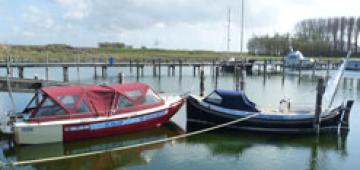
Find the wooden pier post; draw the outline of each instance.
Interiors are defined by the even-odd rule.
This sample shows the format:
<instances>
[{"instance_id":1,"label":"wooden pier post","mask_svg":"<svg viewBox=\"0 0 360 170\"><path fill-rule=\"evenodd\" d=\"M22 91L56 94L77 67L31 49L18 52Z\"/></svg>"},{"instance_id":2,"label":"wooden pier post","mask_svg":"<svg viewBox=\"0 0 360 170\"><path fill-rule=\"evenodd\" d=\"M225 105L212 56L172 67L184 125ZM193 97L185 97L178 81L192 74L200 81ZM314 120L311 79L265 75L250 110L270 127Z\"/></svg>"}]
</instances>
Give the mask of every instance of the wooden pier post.
<instances>
[{"instance_id":1,"label":"wooden pier post","mask_svg":"<svg viewBox=\"0 0 360 170\"><path fill-rule=\"evenodd\" d=\"M315 59L314 64L312 68L312 76L314 79L316 67L317 65L317 61Z\"/></svg>"},{"instance_id":2,"label":"wooden pier post","mask_svg":"<svg viewBox=\"0 0 360 170\"><path fill-rule=\"evenodd\" d=\"M344 109L346 109L343 112L343 118L341 122L340 131L343 132L348 132L349 130L349 119L350 111L354 102L353 100L349 100L351 101L347 101L346 106Z\"/></svg>"},{"instance_id":3,"label":"wooden pier post","mask_svg":"<svg viewBox=\"0 0 360 170\"><path fill-rule=\"evenodd\" d=\"M46 53L46 62L45 73L45 77L47 81L49 77L48 71L49 73L48 69L49 71L48 63L49 65L49 60L48 53Z\"/></svg>"},{"instance_id":4,"label":"wooden pier post","mask_svg":"<svg viewBox=\"0 0 360 170\"><path fill-rule=\"evenodd\" d=\"M97 68L98 67L94 66L94 78L97 79Z\"/></svg>"},{"instance_id":5,"label":"wooden pier post","mask_svg":"<svg viewBox=\"0 0 360 170\"><path fill-rule=\"evenodd\" d=\"M63 68L63 77L65 82L68 82L69 81L68 72L68 68L69 67L65 66Z\"/></svg>"},{"instance_id":6,"label":"wooden pier post","mask_svg":"<svg viewBox=\"0 0 360 170\"><path fill-rule=\"evenodd\" d=\"M141 67L141 76L144 77L144 64L142 64Z\"/></svg>"},{"instance_id":7,"label":"wooden pier post","mask_svg":"<svg viewBox=\"0 0 360 170\"><path fill-rule=\"evenodd\" d=\"M132 59L129 60L129 65L130 73L132 73Z\"/></svg>"},{"instance_id":8,"label":"wooden pier post","mask_svg":"<svg viewBox=\"0 0 360 170\"><path fill-rule=\"evenodd\" d=\"M121 84L125 81L123 81L124 79L124 75L121 71L118 75L118 83Z\"/></svg>"},{"instance_id":9,"label":"wooden pier post","mask_svg":"<svg viewBox=\"0 0 360 170\"><path fill-rule=\"evenodd\" d=\"M212 59L212 65L211 69L212 75L214 75L214 71L216 71L215 68L215 63L216 63L215 59Z\"/></svg>"},{"instance_id":10,"label":"wooden pier post","mask_svg":"<svg viewBox=\"0 0 360 170\"><path fill-rule=\"evenodd\" d=\"M107 76L107 66L102 66L102 78L106 78Z\"/></svg>"},{"instance_id":11,"label":"wooden pier post","mask_svg":"<svg viewBox=\"0 0 360 170\"><path fill-rule=\"evenodd\" d=\"M330 66L331 62L329 59L327 62L327 71L329 71L330 70Z\"/></svg>"},{"instance_id":12,"label":"wooden pier post","mask_svg":"<svg viewBox=\"0 0 360 170\"><path fill-rule=\"evenodd\" d=\"M196 74L196 67L197 66L193 65L193 75L195 78Z\"/></svg>"},{"instance_id":13,"label":"wooden pier post","mask_svg":"<svg viewBox=\"0 0 360 170\"><path fill-rule=\"evenodd\" d=\"M171 66L170 65L167 67L167 71L169 77L170 75L170 70Z\"/></svg>"},{"instance_id":14,"label":"wooden pier post","mask_svg":"<svg viewBox=\"0 0 360 170\"><path fill-rule=\"evenodd\" d=\"M267 60L264 60L263 71L264 76L266 73L267 75Z\"/></svg>"},{"instance_id":15,"label":"wooden pier post","mask_svg":"<svg viewBox=\"0 0 360 170\"><path fill-rule=\"evenodd\" d=\"M205 76L204 75L204 71L202 68L200 71L200 96L204 96L205 87L204 86Z\"/></svg>"},{"instance_id":16,"label":"wooden pier post","mask_svg":"<svg viewBox=\"0 0 360 170\"><path fill-rule=\"evenodd\" d=\"M40 102L40 96L39 89L41 88L37 88L36 87L34 96L35 98L35 103L37 106Z\"/></svg>"},{"instance_id":17,"label":"wooden pier post","mask_svg":"<svg viewBox=\"0 0 360 170\"><path fill-rule=\"evenodd\" d=\"M173 64L172 67L172 76L175 76L175 64Z\"/></svg>"},{"instance_id":18,"label":"wooden pier post","mask_svg":"<svg viewBox=\"0 0 360 170\"><path fill-rule=\"evenodd\" d=\"M244 78L245 80L245 73L243 69L240 70L240 76L239 74L240 78L240 90L243 91L244 91L245 83Z\"/></svg>"},{"instance_id":19,"label":"wooden pier post","mask_svg":"<svg viewBox=\"0 0 360 170\"><path fill-rule=\"evenodd\" d=\"M20 79L24 78L24 73L23 75L24 71L24 67L20 67L22 66L18 67L18 70L19 78L22 78Z\"/></svg>"},{"instance_id":20,"label":"wooden pier post","mask_svg":"<svg viewBox=\"0 0 360 170\"><path fill-rule=\"evenodd\" d=\"M298 66L298 73L299 83L300 81L300 80L302 68L303 61L301 59L300 62Z\"/></svg>"},{"instance_id":21,"label":"wooden pier post","mask_svg":"<svg viewBox=\"0 0 360 170\"><path fill-rule=\"evenodd\" d=\"M155 59L152 60L153 70L153 77L156 77L156 64Z\"/></svg>"},{"instance_id":22,"label":"wooden pier post","mask_svg":"<svg viewBox=\"0 0 360 170\"><path fill-rule=\"evenodd\" d=\"M182 68L183 62L180 58L179 60L179 77L182 77Z\"/></svg>"},{"instance_id":23,"label":"wooden pier post","mask_svg":"<svg viewBox=\"0 0 360 170\"><path fill-rule=\"evenodd\" d=\"M285 75L285 70L286 66L285 68L285 62L286 62L284 58L282 60L282 65L279 67L282 67L282 72L283 78Z\"/></svg>"},{"instance_id":24,"label":"wooden pier post","mask_svg":"<svg viewBox=\"0 0 360 170\"><path fill-rule=\"evenodd\" d=\"M159 80L161 77L161 59L159 59L158 62L158 69L159 75L158 73Z\"/></svg>"},{"instance_id":25,"label":"wooden pier post","mask_svg":"<svg viewBox=\"0 0 360 170\"><path fill-rule=\"evenodd\" d=\"M136 79L138 82L139 78L139 67L140 66L136 65Z\"/></svg>"},{"instance_id":26,"label":"wooden pier post","mask_svg":"<svg viewBox=\"0 0 360 170\"><path fill-rule=\"evenodd\" d=\"M235 75L235 90L238 91L239 91L240 84L239 83L239 74L240 70L239 72L240 69L236 64L234 69L235 73L234 71Z\"/></svg>"},{"instance_id":27,"label":"wooden pier post","mask_svg":"<svg viewBox=\"0 0 360 170\"><path fill-rule=\"evenodd\" d=\"M219 72L219 68L220 67L216 66L215 71L215 89L219 88L218 87L218 80Z\"/></svg>"},{"instance_id":28,"label":"wooden pier post","mask_svg":"<svg viewBox=\"0 0 360 170\"><path fill-rule=\"evenodd\" d=\"M316 102L315 111L314 128L315 131L318 135L320 131L320 124L321 124L320 120L322 109L322 98L325 91L324 80L325 79L321 78L318 80L317 89Z\"/></svg>"}]
</instances>

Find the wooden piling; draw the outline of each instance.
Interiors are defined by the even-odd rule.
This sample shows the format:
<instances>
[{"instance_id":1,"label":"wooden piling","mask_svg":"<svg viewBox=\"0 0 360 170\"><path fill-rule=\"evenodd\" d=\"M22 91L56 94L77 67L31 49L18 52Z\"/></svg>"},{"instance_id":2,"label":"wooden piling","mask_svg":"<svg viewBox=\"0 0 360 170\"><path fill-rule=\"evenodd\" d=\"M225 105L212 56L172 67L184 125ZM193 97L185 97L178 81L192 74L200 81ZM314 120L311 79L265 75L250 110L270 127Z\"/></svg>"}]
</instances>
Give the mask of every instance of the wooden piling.
<instances>
[{"instance_id":1,"label":"wooden piling","mask_svg":"<svg viewBox=\"0 0 360 170\"><path fill-rule=\"evenodd\" d=\"M264 60L263 69L263 74L266 75L267 73L267 60Z\"/></svg>"},{"instance_id":2,"label":"wooden piling","mask_svg":"<svg viewBox=\"0 0 360 170\"><path fill-rule=\"evenodd\" d=\"M156 77L156 64L155 59L152 60L153 72L153 77Z\"/></svg>"},{"instance_id":3,"label":"wooden piling","mask_svg":"<svg viewBox=\"0 0 360 170\"><path fill-rule=\"evenodd\" d=\"M144 77L144 65L141 65L141 77Z\"/></svg>"},{"instance_id":4,"label":"wooden piling","mask_svg":"<svg viewBox=\"0 0 360 170\"><path fill-rule=\"evenodd\" d=\"M49 70L48 63L49 65L49 60L48 53L46 53L46 62L45 73L45 77L47 81L49 78L49 73L48 75Z\"/></svg>"},{"instance_id":5,"label":"wooden piling","mask_svg":"<svg viewBox=\"0 0 360 170\"><path fill-rule=\"evenodd\" d=\"M240 90L243 91L244 91L245 83L244 78L245 80L245 72L244 71L246 70L241 69L240 76L239 74L240 78Z\"/></svg>"},{"instance_id":6,"label":"wooden piling","mask_svg":"<svg viewBox=\"0 0 360 170\"><path fill-rule=\"evenodd\" d=\"M303 62L301 59L300 62L298 66L298 77L300 81L301 76L302 66Z\"/></svg>"},{"instance_id":7,"label":"wooden piling","mask_svg":"<svg viewBox=\"0 0 360 170\"><path fill-rule=\"evenodd\" d=\"M205 76L204 75L204 71L202 68L200 71L200 96L204 96L205 87L204 86Z\"/></svg>"},{"instance_id":8,"label":"wooden piling","mask_svg":"<svg viewBox=\"0 0 360 170\"><path fill-rule=\"evenodd\" d=\"M124 75L121 71L118 75L118 83L121 84L125 81L123 81L124 79Z\"/></svg>"},{"instance_id":9,"label":"wooden piling","mask_svg":"<svg viewBox=\"0 0 360 170\"><path fill-rule=\"evenodd\" d=\"M172 65L172 76L175 76L175 65Z\"/></svg>"},{"instance_id":10,"label":"wooden piling","mask_svg":"<svg viewBox=\"0 0 360 170\"><path fill-rule=\"evenodd\" d=\"M315 75L315 70L317 65L317 61L315 59L314 64L312 68L312 76L314 79Z\"/></svg>"},{"instance_id":11,"label":"wooden piling","mask_svg":"<svg viewBox=\"0 0 360 170\"><path fill-rule=\"evenodd\" d=\"M341 127L340 125L341 132L348 132L349 130L349 117L352 106L354 102L353 100L349 100L351 101L347 101L346 106L343 111L343 118L341 122Z\"/></svg>"},{"instance_id":12,"label":"wooden piling","mask_svg":"<svg viewBox=\"0 0 360 170\"><path fill-rule=\"evenodd\" d=\"M193 69L193 75L195 78L196 74L196 66L194 64Z\"/></svg>"},{"instance_id":13,"label":"wooden piling","mask_svg":"<svg viewBox=\"0 0 360 170\"><path fill-rule=\"evenodd\" d=\"M170 76L170 70L171 66L169 65L167 68L167 72L168 74L166 75Z\"/></svg>"},{"instance_id":14,"label":"wooden piling","mask_svg":"<svg viewBox=\"0 0 360 170\"><path fill-rule=\"evenodd\" d=\"M286 66L285 68L285 62L286 62L284 58L282 60L282 74L284 78L285 74L285 70ZM281 67L281 66L280 65L280 67Z\"/></svg>"},{"instance_id":15,"label":"wooden piling","mask_svg":"<svg viewBox=\"0 0 360 170\"><path fill-rule=\"evenodd\" d=\"M107 76L107 66L102 66L102 78L106 78Z\"/></svg>"},{"instance_id":16,"label":"wooden piling","mask_svg":"<svg viewBox=\"0 0 360 170\"><path fill-rule=\"evenodd\" d=\"M238 91L239 91L240 86L239 81L239 76L240 72L239 74L240 70L239 72L240 69L236 64L234 69L235 73L235 90Z\"/></svg>"},{"instance_id":17,"label":"wooden piling","mask_svg":"<svg viewBox=\"0 0 360 170\"><path fill-rule=\"evenodd\" d=\"M139 68L140 67L136 66L136 81L140 80L139 79Z\"/></svg>"},{"instance_id":18,"label":"wooden piling","mask_svg":"<svg viewBox=\"0 0 360 170\"><path fill-rule=\"evenodd\" d=\"M129 60L129 65L130 73L132 73L132 59Z\"/></svg>"},{"instance_id":19,"label":"wooden piling","mask_svg":"<svg viewBox=\"0 0 360 170\"><path fill-rule=\"evenodd\" d=\"M98 67L94 66L94 77L96 80L97 76L97 68Z\"/></svg>"},{"instance_id":20,"label":"wooden piling","mask_svg":"<svg viewBox=\"0 0 360 170\"><path fill-rule=\"evenodd\" d=\"M215 89L219 88L218 87L218 80L219 72L219 68L220 67L216 66L215 71Z\"/></svg>"},{"instance_id":21,"label":"wooden piling","mask_svg":"<svg viewBox=\"0 0 360 170\"><path fill-rule=\"evenodd\" d=\"M69 67L65 66L63 68L63 77L65 82L69 81L68 72L68 68Z\"/></svg>"},{"instance_id":22,"label":"wooden piling","mask_svg":"<svg viewBox=\"0 0 360 170\"><path fill-rule=\"evenodd\" d=\"M182 77L182 68L183 62L180 58L179 60L179 77Z\"/></svg>"},{"instance_id":23,"label":"wooden piling","mask_svg":"<svg viewBox=\"0 0 360 170\"><path fill-rule=\"evenodd\" d=\"M161 59L159 59L158 62L158 73L159 71L158 77L161 78Z\"/></svg>"},{"instance_id":24,"label":"wooden piling","mask_svg":"<svg viewBox=\"0 0 360 170\"><path fill-rule=\"evenodd\" d=\"M23 77L24 79L24 73L23 75L24 71L24 67L18 67L18 72L19 76L18 77L22 79Z\"/></svg>"},{"instance_id":25,"label":"wooden piling","mask_svg":"<svg viewBox=\"0 0 360 170\"><path fill-rule=\"evenodd\" d=\"M314 128L315 131L318 135L320 131L320 124L321 124L320 120L322 109L322 98L325 91L324 80L325 79L321 78L318 80L317 89L316 102L315 111Z\"/></svg>"}]
</instances>

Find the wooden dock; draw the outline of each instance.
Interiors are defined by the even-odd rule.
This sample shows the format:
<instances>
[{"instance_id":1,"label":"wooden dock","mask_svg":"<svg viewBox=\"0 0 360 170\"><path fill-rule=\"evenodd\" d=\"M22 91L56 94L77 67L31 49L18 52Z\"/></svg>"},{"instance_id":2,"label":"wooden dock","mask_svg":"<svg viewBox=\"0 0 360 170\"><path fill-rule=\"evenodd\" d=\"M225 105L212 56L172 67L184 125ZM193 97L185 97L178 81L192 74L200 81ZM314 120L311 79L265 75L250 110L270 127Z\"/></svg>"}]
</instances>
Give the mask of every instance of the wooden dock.
<instances>
[{"instance_id":1,"label":"wooden dock","mask_svg":"<svg viewBox=\"0 0 360 170\"><path fill-rule=\"evenodd\" d=\"M17 92L28 92L32 93L36 90L46 86L56 86L69 85L69 83L62 82L56 81L50 81L35 79L26 79L14 78L10 78L10 84L12 88L12 91ZM7 78L5 77L0 77L0 91L6 92L9 91L7 84Z\"/></svg>"},{"instance_id":2,"label":"wooden dock","mask_svg":"<svg viewBox=\"0 0 360 170\"><path fill-rule=\"evenodd\" d=\"M203 67L211 67L212 75L219 75L219 71L223 67L224 60L193 61L191 60L170 60L153 59L149 60L132 60L115 63L76 62L6 62L0 63L0 68L4 68L7 70L7 74L11 74L13 68L17 69L18 73L17 78L11 78L11 84L13 88L13 91L22 92L32 92L36 89L46 86L68 85L69 77L69 68L71 67L75 68L86 67L94 68L94 77L98 78L97 68L101 68L101 77L106 79L108 67L119 67L128 68L131 75L134 68L136 72L136 78L138 81L140 76L144 76L144 67L152 67L152 75L159 78L162 76L161 71L163 67L167 68L167 72L168 76L175 76L177 67L179 77L181 78L182 76L183 67L193 67L193 76L200 75L200 74ZM63 82L55 81L50 81L34 79L24 79L24 68L45 68L45 79L48 79L48 71L50 67L62 68L63 72ZM284 75L286 67L284 67L284 60L265 60L263 61L256 61L251 63L252 71L263 75L280 73ZM326 70L337 69L340 64L337 62L332 62L329 60L315 62L315 67L311 68L314 76L316 70ZM8 91L6 77L0 77L0 91ZM240 70L233 75L235 76L242 75L241 72L244 66L251 64L246 62L248 60L240 60L244 62L240 65L235 65L236 70L239 66ZM290 69L298 71L299 78L301 76L303 68L299 67L291 67ZM124 76L123 73L119 73L119 77L121 77L121 83Z\"/></svg>"}]
</instances>

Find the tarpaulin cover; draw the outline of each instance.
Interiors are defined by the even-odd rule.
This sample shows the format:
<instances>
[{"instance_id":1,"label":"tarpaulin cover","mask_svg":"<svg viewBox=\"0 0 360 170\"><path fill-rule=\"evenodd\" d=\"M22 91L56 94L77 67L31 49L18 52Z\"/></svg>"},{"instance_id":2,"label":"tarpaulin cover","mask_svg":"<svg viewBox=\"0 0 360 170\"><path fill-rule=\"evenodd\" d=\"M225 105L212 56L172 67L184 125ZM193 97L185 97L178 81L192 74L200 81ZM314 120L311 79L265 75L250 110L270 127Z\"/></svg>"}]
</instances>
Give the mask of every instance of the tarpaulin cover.
<instances>
[{"instance_id":1,"label":"tarpaulin cover","mask_svg":"<svg viewBox=\"0 0 360 170\"><path fill-rule=\"evenodd\" d=\"M254 112L258 112L257 108L256 110L256 104L251 101L250 101L244 93L240 91L230 90L222 90L218 89L214 91L214 92L218 94L222 99L220 103L216 103L209 101L206 100L206 98L205 98L205 102L206 102L222 107L226 108L239 110L244 111Z\"/></svg>"},{"instance_id":2,"label":"tarpaulin cover","mask_svg":"<svg viewBox=\"0 0 360 170\"><path fill-rule=\"evenodd\" d=\"M57 97L62 96L79 96L79 100L84 100L93 107L91 107L91 110L100 114L106 114L106 112L109 112L112 106L115 94L120 93L121 95L125 95L127 91L131 91L136 90L141 91L142 97L149 87L145 84L136 82L137 83L131 83L111 85L74 85L68 86L46 87L42 88L42 91L46 94L51 98L57 102L63 107L64 107Z\"/></svg>"}]
</instances>

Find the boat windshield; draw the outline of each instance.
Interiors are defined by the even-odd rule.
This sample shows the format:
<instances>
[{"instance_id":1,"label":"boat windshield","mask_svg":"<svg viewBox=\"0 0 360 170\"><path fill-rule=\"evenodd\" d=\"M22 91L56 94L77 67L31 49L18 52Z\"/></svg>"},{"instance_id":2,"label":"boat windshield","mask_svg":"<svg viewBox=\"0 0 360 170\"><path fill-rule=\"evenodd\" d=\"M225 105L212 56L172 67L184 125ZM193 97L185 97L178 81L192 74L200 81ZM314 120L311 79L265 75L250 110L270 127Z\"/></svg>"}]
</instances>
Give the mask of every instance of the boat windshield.
<instances>
[{"instance_id":1,"label":"boat windshield","mask_svg":"<svg viewBox=\"0 0 360 170\"><path fill-rule=\"evenodd\" d=\"M222 97L217 94L217 93L214 92L212 93L206 97L205 101L213 103L220 104L222 101Z\"/></svg>"},{"instance_id":2,"label":"boat windshield","mask_svg":"<svg viewBox=\"0 0 360 170\"><path fill-rule=\"evenodd\" d=\"M79 97L75 95L73 96L57 96L57 98L68 110L72 110L75 106L76 102L77 101Z\"/></svg>"},{"instance_id":3,"label":"boat windshield","mask_svg":"<svg viewBox=\"0 0 360 170\"><path fill-rule=\"evenodd\" d=\"M32 113L36 107L40 104L40 101L42 101L42 95L38 94L39 95L34 95L23 111L23 113Z\"/></svg>"},{"instance_id":4,"label":"boat windshield","mask_svg":"<svg viewBox=\"0 0 360 170\"><path fill-rule=\"evenodd\" d=\"M44 117L51 116L65 115L66 114L63 108L62 108L57 104L50 98L49 97L45 97L42 102L41 104L34 115L34 118Z\"/></svg>"},{"instance_id":5,"label":"boat windshield","mask_svg":"<svg viewBox=\"0 0 360 170\"><path fill-rule=\"evenodd\" d=\"M134 103L124 96L120 96L117 103L117 108L125 108L129 107L134 106Z\"/></svg>"},{"instance_id":6,"label":"boat windshield","mask_svg":"<svg viewBox=\"0 0 360 170\"><path fill-rule=\"evenodd\" d=\"M145 95L141 101L140 104L148 104L157 103L161 101L160 97L156 95L154 91L150 89L148 89Z\"/></svg>"}]
</instances>

